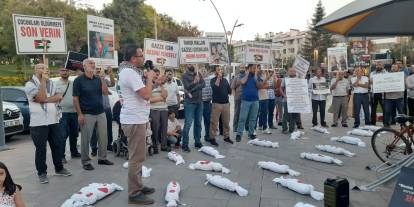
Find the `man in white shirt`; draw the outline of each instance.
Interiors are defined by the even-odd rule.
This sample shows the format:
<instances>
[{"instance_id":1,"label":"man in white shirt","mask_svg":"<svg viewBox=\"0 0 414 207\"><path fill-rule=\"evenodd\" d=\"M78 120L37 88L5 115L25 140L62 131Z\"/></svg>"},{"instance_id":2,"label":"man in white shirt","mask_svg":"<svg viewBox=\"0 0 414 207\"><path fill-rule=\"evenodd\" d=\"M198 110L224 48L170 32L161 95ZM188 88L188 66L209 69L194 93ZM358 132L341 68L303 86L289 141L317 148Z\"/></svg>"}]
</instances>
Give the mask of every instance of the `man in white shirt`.
<instances>
[{"instance_id":1,"label":"man in white shirt","mask_svg":"<svg viewBox=\"0 0 414 207\"><path fill-rule=\"evenodd\" d=\"M155 189L144 186L141 176L142 174L142 166L146 156L146 125L149 120L150 108L149 100L151 96L153 87L153 80L155 73L151 70L144 74L143 68L144 62L144 56L141 48L131 45L126 48L125 55L125 61L120 64L119 81L120 92L123 100L123 104L120 115L120 121L124 132L128 139L129 164L128 171L128 195L129 203L134 204L149 205L154 203L154 200L146 196L155 192Z\"/></svg>"},{"instance_id":2,"label":"man in white shirt","mask_svg":"<svg viewBox=\"0 0 414 207\"><path fill-rule=\"evenodd\" d=\"M373 93L372 91L371 96L371 123L372 125L376 125L377 115L376 117L377 108L378 104L379 104L384 112L384 106L383 93ZM373 85L373 76L377 75L378 74L387 73L387 72L384 68L383 64L381 63L376 63L376 70L372 71L370 74L370 82L371 90L373 90L372 83Z\"/></svg>"},{"instance_id":3,"label":"man in white shirt","mask_svg":"<svg viewBox=\"0 0 414 207\"><path fill-rule=\"evenodd\" d=\"M30 120L30 132L35 148L35 164L40 184L45 184L49 182L47 175L46 155L47 149L47 143L48 141L52 153L52 157L55 168L56 175L69 176L72 174L63 167L62 159L63 149L62 134L59 122L60 116L58 104L62 99L62 94L58 94L54 83L49 78L49 72L46 65L42 64L38 64L34 66L34 74L30 80L25 85L24 89L29 102Z\"/></svg>"},{"instance_id":4,"label":"man in white shirt","mask_svg":"<svg viewBox=\"0 0 414 207\"><path fill-rule=\"evenodd\" d=\"M177 83L173 81L173 73L171 69L166 69L165 72L165 74L167 78L167 82L164 84L168 94L166 101L166 102L168 106L168 111L174 111L175 114L178 114L179 109L181 100L180 101L179 89Z\"/></svg>"},{"instance_id":5,"label":"man in white shirt","mask_svg":"<svg viewBox=\"0 0 414 207\"><path fill-rule=\"evenodd\" d=\"M348 79L344 78L344 72L339 70L336 74L336 78L333 78L331 82L332 101L333 115L333 122L332 127L337 127L338 123L338 120L341 116L342 120L341 123L343 127L348 127L347 123L348 97L348 92L350 88L350 84Z\"/></svg>"},{"instance_id":6,"label":"man in white shirt","mask_svg":"<svg viewBox=\"0 0 414 207\"><path fill-rule=\"evenodd\" d=\"M361 106L362 106L364 111L365 125L369 125L370 123L369 99L368 95L369 81L368 77L364 76L364 69L362 68L358 68L355 72L356 76L351 78L351 83L353 87L354 96L353 100L354 110L354 118L355 120L353 129L354 128L358 128L360 124L360 114Z\"/></svg>"},{"instance_id":7,"label":"man in white shirt","mask_svg":"<svg viewBox=\"0 0 414 207\"><path fill-rule=\"evenodd\" d=\"M323 90L324 89L328 89L328 86L325 77L322 77L322 71L319 67L315 72L315 76L310 79L309 82L308 87L309 85L310 92L312 99L312 112L313 110L312 122L313 126L317 126L318 124L317 115L318 109L319 107L320 115L320 122L322 127L328 127L325 121L325 115L326 101L327 93L321 94Z\"/></svg>"}]
</instances>

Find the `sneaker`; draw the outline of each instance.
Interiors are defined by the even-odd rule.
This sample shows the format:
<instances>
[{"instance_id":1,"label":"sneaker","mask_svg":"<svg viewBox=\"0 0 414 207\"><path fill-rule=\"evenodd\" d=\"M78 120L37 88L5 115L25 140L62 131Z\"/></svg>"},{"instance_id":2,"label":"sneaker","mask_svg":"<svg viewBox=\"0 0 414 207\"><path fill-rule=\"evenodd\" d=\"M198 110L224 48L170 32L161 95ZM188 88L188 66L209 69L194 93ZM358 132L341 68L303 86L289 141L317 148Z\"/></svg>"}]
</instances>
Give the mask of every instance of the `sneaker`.
<instances>
[{"instance_id":1,"label":"sneaker","mask_svg":"<svg viewBox=\"0 0 414 207\"><path fill-rule=\"evenodd\" d=\"M191 151L188 146L182 146L182 151L188 153L192 152Z\"/></svg>"},{"instance_id":2,"label":"sneaker","mask_svg":"<svg viewBox=\"0 0 414 207\"><path fill-rule=\"evenodd\" d=\"M228 137L223 140L226 142L232 144L234 144L234 142Z\"/></svg>"},{"instance_id":3,"label":"sneaker","mask_svg":"<svg viewBox=\"0 0 414 207\"><path fill-rule=\"evenodd\" d=\"M341 127L343 127L347 128L348 126L346 123L341 125L343 126Z\"/></svg>"},{"instance_id":4,"label":"sneaker","mask_svg":"<svg viewBox=\"0 0 414 207\"><path fill-rule=\"evenodd\" d=\"M337 124L332 124L331 127L337 127Z\"/></svg>"},{"instance_id":5,"label":"sneaker","mask_svg":"<svg viewBox=\"0 0 414 207\"><path fill-rule=\"evenodd\" d=\"M62 160L62 164L67 164L67 162L66 158L63 158Z\"/></svg>"},{"instance_id":6,"label":"sneaker","mask_svg":"<svg viewBox=\"0 0 414 207\"><path fill-rule=\"evenodd\" d=\"M256 130L254 130L253 135L256 136L257 136L257 134Z\"/></svg>"},{"instance_id":7,"label":"sneaker","mask_svg":"<svg viewBox=\"0 0 414 207\"><path fill-rule=\"evenodd\" d=\"M153 154L159 154L159 152L158 147L153 147Z\"/></svg>"},{"instance_id":8,"label":"sneaker","mask_svg":"<svg viewBox=\"0 0 414 207\"><path fill-rule=\"evenodd\" d=\"M215 139L211 139L210 142L210 144L217 147L218 145L218 144Z\"/></svg>"},{"instance_id":9,"label":"sneaker","mask_svg":"<svg viewBox=\"0 0 414 207\"><path fill-rule=\"evenodd\" d=\"M49 181L47 175L48 174L45 174L37 176L39 177L39 181L41 184L45 184L49 183Z\"/></svg>"},{"instance_id":10,"label":"sneaker","mask_svg":"<svg viewBox=\"0 0 414 207\"><path fill-rule=\"evenodd\" d=\"M98 160L98 165L113 165L114 163L106 159L107 160Z\"/></svg>"},{"instance_id":11,"label":"sneaker","mask_svg":"<svg viewBox=\"0 0 414 207\"><path fill-rule=\"evenodd\" d=\"M194 147L198 149L204 146L200 143L196 143L195 145L194 143Z\"/></svg>"},{"instance_id":12,"label":"sneaker","mask_svg":"<svg viewBox=\"0 0 414 207\"><path fill-rule=\"evenodd\" d=\"M93 157L97 156L97 150L95 148L93 151L92 149L91 156Z\"/></svg>"},{"instance_id":13,"label":"sneaker","mask_svg":"<svg viewBox=\"0 0 414 207\"><path fill-rule=\"evenodd\" d=\"M83 167L84 170L90 171L94 170L94 167L90 164L87 164L83 165Z\"/></svg>"},{"instance_id":14,"label":"sneaker","mask_svg":"<svg viewBox=\"0 0 414 207\"><path fill-rule=\"evenodd\" d=\"M112 153L113 149L113 146L112 145L108 145L107 147L107 151L111 151Z\"/></svg>"},{"instance_id":15,"label":"sneaker","mask_svg":"<svg viewBox=\"0 0 414 207\"><path fill-rule=\"evenodd\" d=\"M354 125L353 128L359 128L359 125Z\"/></svg>"},{"instance_id":16,"label":"sneaker","mask_svg":"<svg viewBox=\"0 0 414 207\"><path fill-rule=\"evenodd\" d=\"M154 200L148 197L143 193L141 193L135 196L130 196L128 199L128 203L131 204L148 205L150 205L154 203Z\"/></svg>"},{"instance_id":17,"label":"sneaker","mask_svg":"<svg viewBox=\"0 0 414 207\"><path fill-rule=\"evenodd\" d=\"M250 134L249 139L253 140L256 139L256 135L254 134L252 135L251 136Z\"/></svg>"},{"instance_id":18,"label":"sneaker","mask_svg":"<svg viewBox=\"0 0 414 207\"><path fill-rule=\"evenodd\" d=\"M74 158L81 158L81 154L78 152L74 152L76 153L72 153L71 156L72 160Z\"/></svg>"},{"instance_id":19,"label":"sneaker","mask_svg":"<svg viewBox=\"0 0 414 207\"><path fill-rule=\"evenodd\" d=\"M161 151L168 152L172 151L171 150L171 147L167 146L165 147L161 147Z\"/></svg>"},{"instance_id":20,"label":"sneaker","mask_svg":"<svg viewBox=\"0 0 414 207\"><path fill-rule=\"evenodd\" d=\"M276 129L278 128L274 126L272 126L268 128L272 129Z\"/></svg>"},{"instance_id":21,"label":"sneaker","mask_svg":"<svg viewBox=\"0 0 414 207\"><path fill-rule=\"evenodd\" d=\"M146 186L145 185L141 191L143 194L147 195L151 194L155 192L155 188L151 188Z\"/></svg>"},{"instance_id":22,"label":"sneaker","mask_svg":"<svg viewBox=\"0 0 414 207\"><path fill-rule=\"evenodd\" d=\"M236 142L240 142L241 140L241 136L240 135L236 135Z\"/></svg>"},{"instance_id":23,"label":"sneaker","mask_svg":"<svg viewBox=\"0 0 414 207\"><path fill-rule=\"evenodd\" d=\"M67 177L72 175L73 174L66 169L64 168L60 169L62 170L56 171L55 172L57 176L62 176Z\"/></svg>"},{"instance_id":24,"label":"sneaker","mask_svg":"<svg viewBox=\"0 0 414 207\"><path fill-rule=\"evenodd\" d=\"M272 133L268 127L264 132L266 134L272 134Z\"/></svg>"},{"instance_id":25,"label":"sneaker","mask_svg":"<svg viewBox=\"0 0 414 207\"><path fill-rule=\"evenodd\" d=\"M282 122L278 122L278 126L282 126Z\"/></svg>"},{"instance_id":26,"label":"sneaker","mask_svg":"<svg viewBox=\"0 0 414 207\"><path fill-rule=\"evenodd\" d=\"M325 128L329 128L329 126L325 123L321 124L321 126Z\"/></svg>"}]
</instances>

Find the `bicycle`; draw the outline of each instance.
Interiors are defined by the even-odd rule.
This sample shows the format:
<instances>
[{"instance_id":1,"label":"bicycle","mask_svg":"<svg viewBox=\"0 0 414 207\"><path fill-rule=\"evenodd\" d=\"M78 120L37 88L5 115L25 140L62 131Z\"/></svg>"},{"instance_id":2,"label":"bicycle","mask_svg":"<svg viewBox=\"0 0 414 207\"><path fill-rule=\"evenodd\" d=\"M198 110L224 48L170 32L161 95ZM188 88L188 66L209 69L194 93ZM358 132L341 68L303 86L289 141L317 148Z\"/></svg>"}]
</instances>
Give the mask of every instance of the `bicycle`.
<instances>
[{"instance_id":1,"label":"bicycle","mask_svg":"<svg viewBox=\"0 0 414 207\"><path fill-rule=\"evenodd\" d=\"M401 125L400 131L390 128L384 127L374 132L371 141L372 147L376 155L381 161L390 165L394 164L401 160L405 158L412 153L412 146L414 143L413 137L414 133L414 118L406 115L398 115L395 121ZM409 122L409 124L406 123Z\"/></svg>"}]
</instances>

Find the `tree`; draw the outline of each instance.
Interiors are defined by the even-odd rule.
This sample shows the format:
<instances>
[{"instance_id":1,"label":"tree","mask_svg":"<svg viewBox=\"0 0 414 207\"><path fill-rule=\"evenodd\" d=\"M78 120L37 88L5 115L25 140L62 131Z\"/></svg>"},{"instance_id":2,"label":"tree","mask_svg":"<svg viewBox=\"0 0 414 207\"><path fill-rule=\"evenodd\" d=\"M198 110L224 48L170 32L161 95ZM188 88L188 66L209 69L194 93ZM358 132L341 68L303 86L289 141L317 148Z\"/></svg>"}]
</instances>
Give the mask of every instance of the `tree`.
<instances>
[{"instance_id":1,"label":"tree","mask_svg":"<svg viewBox=\"0 0 414 207\"><path fill-rule=\"evenodd\" d=\"M301 52L301 55L306 59L313 63L314 58L314 49L318 50L318 63L322 62L327 55L327 48L332 47L334 43L332 39L332 35L331 33L319 28L316 28L316 24L322 20L325 15L325 10L322 4L321 0L319 0L312 18L311 23L308 27L305 43Z\"/></svg>"}]
</instances>

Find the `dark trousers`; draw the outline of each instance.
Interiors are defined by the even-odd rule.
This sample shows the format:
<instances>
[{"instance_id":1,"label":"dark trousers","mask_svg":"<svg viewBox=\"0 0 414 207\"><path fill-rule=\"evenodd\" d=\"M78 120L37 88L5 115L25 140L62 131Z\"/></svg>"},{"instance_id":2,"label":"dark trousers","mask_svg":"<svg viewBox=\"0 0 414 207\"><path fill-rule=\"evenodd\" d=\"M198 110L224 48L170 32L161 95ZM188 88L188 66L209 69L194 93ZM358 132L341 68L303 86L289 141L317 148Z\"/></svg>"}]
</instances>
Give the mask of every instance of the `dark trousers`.
<instances>
[{"instance_id":1,"label":"dark trousers","mask_svg":"<svg viewBox=\"0 0 414 207\"><path fill-rule=\"evenodd\" d=\"M264 130L268 128L267 124L268 120L268 99L264 99L266 100L260 100L259 103L259 117L258 115L259 123L259 127L263 129Z\"/></svg>"},{"instance_id":2,"label":"dark trousers","mask_svg":"<svg viewBox=\"0 0 414 207\"><path fill-rule=\"evenodd\" d=\"M61 138L62 134L60 124L51 124L53 125L30 127L30 133L35 146L35 162L36 168L38 175L42 175L47 174L46 156L47 152L47 141L49 144L52 154L53 163L55 167L55 171L59 171L63 169L62 159L63 143Z\"/></svg>"},{"instance_id":3,"label":"dark trousers","mask_svg":"<svg viewBox=\"0 0 414 207\"><path fill-rule=\"evenodd\" d=\"M384 118L384 125L390 125L393 120L395 120L395 117L396 115L394 111L397 111L399 115L404 113L403 108L403 98L399 98L401 99L385 99L384 102L385 109Z\"/></svg>"},{"instance_id":4,"label":"dark trousers","mask_svg":"<svg viewBox=\"0 0 414 207\"><path fill-rule=\"evenodd\" d=\"M234 109L233 126L233 132L237 132L238 123L240 111L241 99L235 99L234 102Z\"/></svg>"},{"instance_id":5,"label":"dark trousers","mask_svg":"<svg viewBox=\"0 0 414 207\"><path fill-rule=\"evenodd\" d=\"M407 98L407 103L409 112L409 116L414 116L414 99L412 98Z\"/></svg>"},{"instance_id":6,"label":"dark trousers","mask_svg":"<svg viewBox=\"0 0 414 207\"><path fill-rule=\"evenodd\" d=\"M384 104L383 97L381 93L375 93L371 95L371 123L372 125L376 125L377 117L376 112L377 114L377 108L378 104L380 105L383 111L384 111Z\"/></svg>"},{"instance_id":7,"label":"dark trousers","mask_svg":"<svg viewBox=\"0 0 414 207\"><path fill-rule=\"evenodd\" d=\"M110 108L106 109L105 108L105 112L107 123L107 134L108 146L106 147L112 146L113 140L112 123L112 112ZM91 138L90 145L92 150L95 151L97 150L97 142L96 129L96 125Z\"/></svg>"},{"instance_id":8,"label":"dark trousers","mask_svg":"<svg viewBox=\"0 0 414 207\"><path fill-rule=\"evenodd\" d=\"M318 109L319 107L320 115L320 121L321 125L326 125L325 118L325 114L326 100L312 100L312 108L313 114L312 121L313 125L318 125L317 115Z\"/></svg>"},{"instance_id":9,"label":"dark trousers","mask_svg":"<svg viewBox=\"0 0 414 207\"><path fill-rule=\"evenodd\" d=\"M287 131L288 129L288 124L289 126L289 131L292 132L295 130L295 125L301 122L300 119L300 113L288 113L288 109L287 102L283 102L284 107L282 121L282 129L283 131Z\"/></svg>"},{"instance_id":10,"label":"dark trousers","mask_svg":"<svg viewBox=\"0 0 414 207\"><path fill-rule=\"evenodd\" d=\"M353 101L354 107L354 120L355 118L354 126L359 126L360 124L360 114L361 106L362 106L364 111L365 125L369 125L370 124L369 105L369 98L367 93L363 94L358 93L354 93L354 97Z\"/></svg>"},{"instance_id":11,"label":"dark trousers","mask_svg":"<svg viewBox=\"0 0 414 207\"><path fill-rule=\"evenodd\" d=\"M210 133L209 135L210 127L210 121L212 109L212 105L211 101L203 101L202 105L203 115L202 113L203 118L204 126L205 135L204 138L206 141L210 139Z\"/></svg>"},{"instance_id":12,"label":"dark trousers","mask_svg":"<svg viewBox=\"0 0 414 207\"><path fill-rule=\"evenodd\" d=\"M62 117L60 121L61 129L62 129L63 151L63 158L65 157L65 153L66 141L69 136L69 139L70 151L72 155L75 154L79 153L77 149L77 140L79 132L79 130L78 117L76 112L72 113L62 113Z\"/></svg>"},{"instance_id":13,"label":"dark trousers","mask_svg":"<svg viewBox=\"0 0 414 207\"><path fill-rule=\"evenodd\" d=\"M153 144L154 147L158 147L159 144L163 148L167 146L167 138L168 118L168 111L166 110L152 110L151 108L150 112L151 124L152 136L151 136Z\"/></svg>"},{"instance_id":14,"label":"dark trousers","mask_svg":"<svg viewBox=\"0 0 414 207\"><path fill-rule=\"evenodd\" d=\"M273 128L274 126L273 119L275 107L275 99L268 99L268 126L269 128Z\"/></svg>"}]
</instances>

